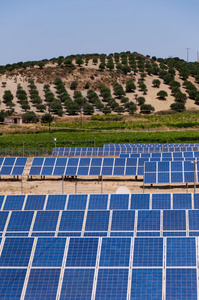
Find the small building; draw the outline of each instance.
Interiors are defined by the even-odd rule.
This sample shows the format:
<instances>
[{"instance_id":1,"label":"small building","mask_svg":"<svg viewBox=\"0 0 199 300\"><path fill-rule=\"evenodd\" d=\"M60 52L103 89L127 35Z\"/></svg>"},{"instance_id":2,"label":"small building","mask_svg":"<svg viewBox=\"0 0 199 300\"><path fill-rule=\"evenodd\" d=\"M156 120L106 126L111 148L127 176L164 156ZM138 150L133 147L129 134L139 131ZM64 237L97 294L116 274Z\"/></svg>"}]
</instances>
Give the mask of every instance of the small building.
<instances>
[{"instance_id":1,"label":"small building","mask_svg":"<svg viewBox=\"0 0 199 300\"><path fill-rule=\"evenodd\" d=\"M4 119L4 123L2 124L7 125L11 125L16 124L21 125L22 123L22 116L17 114L16 115L6 116Z\"/></svg>"}]
</instances>

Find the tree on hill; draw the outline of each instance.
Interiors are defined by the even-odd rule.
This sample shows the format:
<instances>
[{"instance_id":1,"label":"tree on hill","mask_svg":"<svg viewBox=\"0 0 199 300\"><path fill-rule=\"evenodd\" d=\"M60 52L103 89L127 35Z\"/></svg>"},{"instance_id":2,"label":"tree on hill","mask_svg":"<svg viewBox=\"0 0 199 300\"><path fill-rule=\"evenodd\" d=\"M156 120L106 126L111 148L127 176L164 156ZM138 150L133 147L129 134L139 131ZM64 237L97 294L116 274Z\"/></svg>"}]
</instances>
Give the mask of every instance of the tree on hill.
<instances>
[{"instance_id":1,"label":"tree on hill","mask_svg":"<svg viewBox=\"0 0 199 300\"><path fill-rule=\"evenodd\" d=\"M152 81L153 87L155 87L159 88L161 82L159 81L161 80L155 79Z\"/></svg>"},{"instance_id":2,"label":"tree on hill","mask_svg":"<svg viewBox=\"0 0 199 300\"><path fill-rule=\"evenodd\" d=\"M135 84L134 84L133 80L130 80L126 82L126 91L127 93L134 92L136 88Z\"/></svg>"},{"instance_id":3,"label":"tree on hill","mask_svg":"<svg viewBox=\"0 0 199 300\"><path fill-rule=\"evenodd\" d=\"M140 108L140 112L145 114L149 114L153 111L155 110L153 106L152 105L142 104Z\"/></svg>"},{"instance_id":4,"label":"tree on hill","mask_svg":"<svg viewBox=\"0 0 199 300\"><path fill-rule=\"evenodd\" d=\"M185 105L182 103L174 103L172 104L171 104L170 108L175 111L179 112L183 112L185 109Z\"/></svg>"},{"instance_id":5,"label":"tree on hill","mask_svg":"<svg viewBox=\"0 0 199 300\"><path fill-rule=\"evenodd\" d=\"M166 100L165 99L168 95L166 91L162 90L161 90L157 93L157 97L160 99Z\"/></svg>"},{"instance_id":6,"label":"tree on hill","mask_svg":"<svg viewBox=\"0 0 199 300\"><path fill-rule=\"evenodd\" d=\"M22 115L22 119L24 123L36 123L40 120L39 119L33 111L28 111L30 112L27 112Z\"/></svg>"}]
</instances>

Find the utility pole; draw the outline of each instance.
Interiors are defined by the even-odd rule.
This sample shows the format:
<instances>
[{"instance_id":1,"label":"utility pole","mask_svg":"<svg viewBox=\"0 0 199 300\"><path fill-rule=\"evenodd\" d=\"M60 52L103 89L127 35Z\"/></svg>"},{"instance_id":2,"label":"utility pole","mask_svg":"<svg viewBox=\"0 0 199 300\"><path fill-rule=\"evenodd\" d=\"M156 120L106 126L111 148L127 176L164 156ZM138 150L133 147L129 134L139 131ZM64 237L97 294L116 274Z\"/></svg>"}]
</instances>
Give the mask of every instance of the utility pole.
<instances>
[{"instance_id":1,"label":"utility pole","mask_svg":"<svg viewBox=\"0 0 199 300\"><path fill-rule=\"evenodd\" d=\"M187 63L189 60L189 52L190 48L186 48L187 52Z\"/></svg>"}]
</instances>

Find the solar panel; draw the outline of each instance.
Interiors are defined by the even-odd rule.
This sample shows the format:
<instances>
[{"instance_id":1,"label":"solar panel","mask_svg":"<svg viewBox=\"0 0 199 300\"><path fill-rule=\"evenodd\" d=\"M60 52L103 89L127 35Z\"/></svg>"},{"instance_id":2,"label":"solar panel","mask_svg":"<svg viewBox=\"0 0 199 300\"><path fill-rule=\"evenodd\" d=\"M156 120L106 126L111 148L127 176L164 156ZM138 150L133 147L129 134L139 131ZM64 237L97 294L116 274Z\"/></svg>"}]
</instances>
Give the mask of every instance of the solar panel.
<instances>
[{"instance_id":1,"label":"solar panel","mask_svg":"<svg viewBox=\"0 0 199 300\"><path fill-rule=\"evenodd\" d=\"M37 242L34 256L32 266L37 267L61 267L65 248L66 240L65 238L38 238Z\"/></svg>"},{"instance_id":2,"label":"solar panel","mask_svg":"<svg viewBox=\"0 0 199 300\"><path fill-rule=\"evenodd\" d=\"M128 277L128 269L124 269L120 268L121 269L99 269L98 276L96 291L95 300L101 299L107 300L126 299L127 297Z\"/></svg>"},{"instance_id":3,"label":"solar panel","mask_svg":"<svg viewBox=\"0 0 199 300\"><path fill-rule=\"evenodd\" d=\"M110 196L110 209L128 209L129 203L129 195L127 194L113 194L111 195Z\"/></svg>"},{"instance_id":4,"label":"solar panel","mask_svg":"<svg viewBox=\"0 0 199 300\"><path fill-rule=\"evenodd\" d=\"M52 299L56 299L56 297L58 286L60 273L60 269L52 268L45 269L43 268L34 269L32 268L30 272L28 283L25 296L25 299L48 299L46 300Z\"/></svg>"},{"instance_id":5,"label":"solar panel","mask_svg":"<svg viewBox=\"0 0 199 300\"><path fill-rule=\"evenodd\" d=\"M29 231L31 225L34 212L32 211L13 211L11 215L7 229L7 231Z\"/></svg>"},{"instance_id":6,"label":"solar panel","mask_svg":"<svg viewBox=\"0 0 199 300\"><path fill-rule=\"evenodd\" d=\"M196 269L183 269L177 268L179 269L171 268L173 269L168 268L166 271L166 299L170 300L177 299L197 299L197 284Z\"/></svg>"},{"instance_id":7,"label":"solar panel","mask_svg":"<svg viewBox=\"0 0 199 300\"><path fill-rule=\"evenodd\" d=\"M36 217L33 229L33 231L55 231L56 229L57 222L59 214L59 212L57 211L38 211Z\"/></svg>"},{"instance_id":8,"label":"solar panel","mask_svg":"<svg viewBox=\"0 0 199 300\"><path fill-rule=\"evenodd\" d=\"M131 194L131 209L149 209L150 194Z\"/></svg>"},{"instance_id":9,"label":"solar panel","mask_svg":"<svg viewBox=\"0 0 199 300\"><path fill-rule=\"evenodd\" d=\"M150 237L148 238L135 238L134 245L133 266L136 267L159 267L163 266L163 238L156 238Z\"/></svg>"},{"instance_id":10,"label":"solar panel","mask_svg":"<svg viewBox=\"0 0 199 300\"><path fill-rule=\"evenodd\" d=\"M8 214L8 212L2 211L0 211L0 231L3 231L7 220Z\"/></svg>"},{"instance_id":11,"label":"solar panel","mask_svg":"<svg viewBox=\"0 0 199 300\"><path fill-rule=\"evenodd\" d=\"M130 253L131 243L131 239L129 238L121 238L117 237L119 238L103 238L102 242L100 260L100 267L128 267L129 265Z\"/></svg>"},{"instance_id":12,"label":"solar panel","mask_svg":"<svg viewBox=\"0 0 199 300\"><path fill-rule=\"evenodd\" d=\"M92 194L94 195L90 195L89 202L89 204L88 209L91 210L101 210L99 209L105 210L107 209L108 199L109 195L107 194Z\"/></svg>"},{"instance_id":13,"label":"solar panel","mask_svg":"<svg viewBox=\"0 0 199 300\"><path fill-rule=\"evenodd\" d=\"M66 201L67 195L48 195L47 203L46 208L46 210L64 210L66 203Z\"/></svg>"},{"instance_id":14,"label":"solar panel","mask_svg":"<svg viewBox=\"0 0 199 300\"><path fill-rule=\"evenodd\" d=\"M191 194L179 193L177 194L173 194L173 209L191 209L192 207L192 203Z\"/></svg>"},{"instance_id":15,"label":"solar panel","mask_svg":"<svg viewBox=\"0 0 199 300\"><path fill-rule=\"evenodd\" d=\"M9 268L11 269L0 269L0 295L1 299L20 299L21 296L24 283L26 274L26 269L13 269Z\"/></svg>"},{"instance_id":16,"label":"solar panel","mask_svg":"<svg viewBox=\"0 0 199 300\"><path fill-rule=\"evenodd\" d=\"M164 210L163 213L163 230L169 231L172 230L176 231L177 230L186 230L186 220L185 211L183 210Z\"/></svg>"},{"instance_id":17,"label":"solar panel","mask_svg":"<svg viewBox=\"0 0 199 300\"><path fill-rule=\"evenodd\" d=\"M68 203L67 208L67 210L81 210L86 208L87 200L88 195L69 195Z\"/></svg>"},{"instance_id":18,"label":"solar panel","mask_svg":"<svg viewBox=\"0 0 199 300\"><path fill-rule=\"evenodd\" d=\"M171 194L152 194L152 209L171 209Z\"/></svg>"},{"instance_id":19,"label":"solar panel","mask_svg":"<svg viewBox=\"0 0 199 300\"><path fill-rule=\"evenodd\" d=\"M5 205L4 203L4 208L2 209L7 210L21 210L24 202L25 196L23 195L8 195L6 198Z\"/></svg>"},{"instance_id":20,"label":"solar panel","mask_svg":"<svg viewBox=\"0 0 199 300\"><path fill-rule=\"evenodd\" d=\"M162 269L133 269L132 271L131 292L131 299L139 300L144 299L162 299Z\"/></svg>"},{"instance_id":21,"label":"solar panel","mask_svg":"<svg viewBox=\"0 0 199 300\"><path fill-rule=\"evenodd\" d=\"M25 210L42 210L44 206L45 198L46 200L46 195L28 195L27 198L25 206Z\"/></svg>"},{"instance_id":22,"label":"solar panel","mask_svg":"<svg viewBox=\"0 0 199 300\"><path fill-rule=\"evenodd\" d=\"M86 223L85 231L106 231L108 230L109 218L109 211L88 211Z\"/></svg>"},{"instance_id":23,"label":"solar panel","mask_svg":"<svg viewBox=\"0 0 199 300\"><path fill-rule=\"evenodd\" d=\"M138 213L137 230L140 231L159 231L160 229L160 211L158 210L139 210Z\"/></svg>"},{"instance_id":24,"label":"solar panel","mask_svg":"<svg viewBox=\"0 0 199 300\"><path fill-rule=\"evenodd\" d=\"M166 262L168 267L183 267L181 266L187 267L196 266L196 251L195 238L191 238L185 237L187 238L167 238L167 257Z\"/></svg>"},{"instance_id":25,"label":"solar panel","mask_svg":"<svg viewBox=\"0 0 199 300\"><path fill-rule=\"evenodd\" d=\"M86 239L78 238L72 238L71 237L67 255L66 266L69 267L95 267L97 255L98 243L98 238L84 238Z\"/></svg>"},{"instance_id":26,"label":"solar panel","mask_svg":"<svg viewBox=\"0 0 199 300\"><path fill-rule=\"evenodd\" d=\"M29 262L30 257L33 243L33 238L6 238L0 259L0 266L9 267L27 267Z\"/></svg>"},{"instance_id":27,"label":"solar panel","mask_svg":"<svg viewBox=\"0 0 199 300\"><path fill-rule=\"evenodd\" d=\"M62 285L61 292L60 300L66 300L64 299L72 300L87 299L91 299L92 293L93 284L94 276L94 269L86 269L80 268L82 269L65 269L64 274Z\"/></svg>"},{"instance_id":28,"label":"solar panel","mask_svg":"<svg viewBox=\"0 0 199 300\"><path fill-rule=\"evenodd\" d=\"M189 230L199 230L199 210L190 210L189 213Z\"/></svg>"},{"instance_id":29,"label":"solar panel","mask_svg":"<svg viewBox=\"0 0 199 300\"><path fill-rule=\"evenodd\" d=\"M122 211L122 210L120 211L113 211L111 229L111 231L134 231L134 227L135 211L131 210L131 211L126 210Z\"/></svg>"},{"instance_id":30,"label":"solar panel","mask_svg":"<svg viewBox=\"0 0 199 300\"><path fill-rule=\"evenodd\" d=\"M82 231L82 228L84 216L84 211L63 211L62 214L60 224L59 231Z\"/></svg>"}]
</instances>

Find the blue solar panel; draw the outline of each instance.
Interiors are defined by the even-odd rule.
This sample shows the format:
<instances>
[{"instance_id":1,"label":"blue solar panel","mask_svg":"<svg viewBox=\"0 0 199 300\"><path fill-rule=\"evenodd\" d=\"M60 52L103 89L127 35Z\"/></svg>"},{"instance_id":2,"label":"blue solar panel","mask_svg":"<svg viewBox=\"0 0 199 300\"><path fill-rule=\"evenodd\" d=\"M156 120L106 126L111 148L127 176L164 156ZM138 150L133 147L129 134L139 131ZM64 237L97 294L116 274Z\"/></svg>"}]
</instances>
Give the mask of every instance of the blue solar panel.
<instances>
[{"instance_id":1,"label":"blue solar panel","mask_svg":"<svg viewBox=\"0 0 199 300\"><path fill-rule=\"evenodd\" d=\"M63 211L62 214L59 230L60 231L80 231L82 230L82 226L84 217L84 211Z\"/></svg>"},{"instance_id":2,"label":"blue solar panel","mask_svg":"<svg viewBox=\"0 0 199 300\"><path fill-rule=\"evenodd\" d=\"M33 166L42 166L44 161L44 158L33 158L32 165Z\"/></svg>"},{"instance_id":3,"label":"blue solar panel","mask_svg":"<svg viewBox=\"0 0 199 300\"><path fill-rule=\"evenodd\" d=\"M183 177L183 173L181 172L171 172L171 183L183 183L184 182Z\"/></svg>"},{"instance_id":4,"label":"blue solar panel","mask_svg":"<svg viewBox=\"0 0 199 300\"><path fill-rule=\"evenodd\" d=\"M149 206L150 194L132 194L131 197L131 209L149 209Z\"/></svg>"},{"instance_id":5,"label":"blue solar panel","mask_svg":"<svg viewBox=\"0 0 199 300\"><path fill-rule=\"evenodd\" d=\"M147 173L145 171L144 178L144 183L152 183L150 184L155 183L157 182L156 177L156 173L151 173L153 172Z\"/></svg>"},{"instance_id":6,"label":"blue solar panel","mask_svg":"<svg viewBox=\"0 0 199 300\"><path fill-rule=\"evenodd\" d=\"M38 238L32 266L41 267L61 267L65 248L66 240L65 238Z\"/></svg>"},{"instance_id":7,"label":"blue solar panel","mask_svg":"<svg viewBox=\"0 0 199 300\"><path fill-rule=\"evenodd\" d=\"M0 211L0 231L3 231L5 226L8 215L8 212Z\"/></svg>"},{"instance_id":8,"label":"blue solar panel","mask_svg":"<svg viewBox=\"0 0 199 300\"><path fill-rule=\"evenodd\" d=\"M67 208L67 210L82 210L86 208L87 199L88 195L82 195L78 194L80 195L69 195L68 203Z\"/></svg>"},{"instance_id":9,"label":"blue solar panel","mask_svg":"<svg viewBox=\"0 0 199 300\"><path fill-rule=\"evenodd\" d=\"M65 158L57 158L55 166L58 167L65 167L67 163L67 160L69 159Z\"/></svg>"},{"instance_id":10,"label":"blue solar panel","mask_svg":"<svg viewBox=\"0 0 199 300\"><path fill-rule=\"evenodd\" d=\"M152 209L171 209L171 194L152 194Z\"/></svg>"},{"instance_id":11,"label":"blue solar panel","mask_svg":"<svg viewBox=\"0 0 199 300\"><path fill-rule=\"evenodd\" d=\"M194 164L193 163L189 161L185 161L184 164L184 171L192 171L193 173L194 169Z\"/></svg>"},{"instance_id":12,"label":"blue solar panel","mask_svg":"<svg viewBox=\"0 0 199 300\"><path fill-rule=\"evenodd\" d=\"M166 262L168 267L174 267L186 266L184 267L196 266L196 251L195 238L189 238L185 237L187 238L167 238L167 257Z\"/></svg>"},{"instance_id":13,"label":"blue solar panel","mask_svg":"<svg viewBox=\"0 0 199 300\"><path fill-rule=\"evenodd\" d=\"M21 166L16 167L18 166L14 167L11 173L11 175L17 175L15 176L19 175L18 176L23 174L24 168L24 166L21 167Z\"/></svg>"},{"instance_id":14,"label":"blue solar panel","mask_svg":"<svg viewBox=\"0 0 199 300\"><path fill-rule=\"evenodd\" d=\"M131 299L140 300L145 299L149 300L156 299L162 299L162 270L160 269L133 269L132 272L131 294Z\"/></svg>"},{"instance_id":15,"label":"blue solar panel","mask_svg":"<svg viewBox=\"0 0 199 300\"><path fill-rule=\"evenodd\" d=\"M105 167L109 166L113 166L114 164L114 158L104 158L103 161L103 166Z\"/></svg>"},{"instance_id":16,"label":"blue solar panel","mask_svg":"<svg viewBox=\"0 0 199 300\"><path fill-rule=\"evenodd\" d=\"M53 269L47 268L49 269L31 269L25 296L25 299L42 299L51 300L56 299L57 290L58 286L60 273L60 269Z\"/></svg>"},{"instance_id":17,"label":"blue solar panel","mask_svg":"<svg viewBox=\"0 0 199 300\"><path fill-rule=\"evenodd\" d=\"M197 193L195 193L194 196L194 207L195 209L199 209L199 194Z\"/></svg>"},{"instance_id":18,"label":"blue solar panel","mask_svg":"<svg viewBox=\"0 0 199 300\"><path fill-rule=\"evenodd\" d=\"M13 166L15 162L16 158L17 157L5 157L3 164L5 166Z\"/></svg>"},{"instance_id":19,"label":"blue solar panel","mask_svg":"<svg viewBox=\"0 0 199 300\"><path fill-rule=\"evenodd\" d=\"M21 210L24 202L25 196L23 195L8 195L6 198L6 203L5 201L4 208L2 209L7 210Z\"/></svg>"},{"instance_id":20,"label":"blue solar panel","mask_svg":"<svg viewBox=\"0 0 199 300\"><path fill-rule=\"evenodd\" d=\"M67 195L49 195L48 198L46 208L46 210L64 210L66 202Z\"/></svg>"},{"instance_id":21,"label":"blue solar panel","mask_svg":"<svg viewBox=\"0 0 199 300\"><path fill-rule=\"evenodd\" d=\"M155 162L146 162L145 165L145 172L156 172L157 168L157 163Z\"/></svg>"},{"instance_id":22,"label":"blue solar panel","mask_svg":"<svg viewBox=\"0 0 199 300\"><path fill-rule=\"evenodd\" d=\"M102 162L102 158L92 158L91 161L91 167L100 166L101 167Z\"/></svg>"},{"instance_id":23,"label":"blue solar panel","mask_svg":"<svg viewBox=\"0 0 199 300\"><path fill-rule=\"evenodd\" d=\"M26 274L26 269L0 269L0 298L3 299L20 299L24 283Z\"/></svg>"},{"instance_id":24,"label":"blue solar panel","mask_svg":"<svg viewBox=\"0 0 199 300\"><path fill-rule=\"evenodd\" d=\"M111 175L112 175L113 171L113 167L102 167L101 174L102 175L108 175L106 176Z\"/></svg>"},{"instance_id":25,"label":"blue solar panel","mask_svg":"<svg viewBox=\"0 0 199 300\"><path fill-rule=\"evenodd\" d=\"M0 173L0 175L11 175L11 173L13 166L2 166Z\"/></svg>"},{"instance_id":26,"label":"blue solar panel","mask_svg":"<svg viewBox=\"0 0 199 300\"><path fill-rule=\"evenodd\" d=\"M88 231L106 231L108 230L109 218L109 211L88 211L86 225L85 230Z\"/></svg>"},{"instance_id":27,"label":"blue solar panel","mask_svg":"<svg viewBox=\"0 0 199 300\"><path fill-rule=\"evenodd\" d=\"M126 211L113 211L112 219L112 223L111 230L114 231L134 231L134 223L135 213L133 210L129 211L125 210Z\"/></svg>"},{"instance_id":28,"label":"blue solar panel","mask_svg":"<svg viewBox=\"0 0 199 300\"><path fill-rule=\"evenodd\" d=\"M46 195L28 195L27 198L25 208L25 210L42 210L44 206L45 198L46 200Z\"/></svg>"},{"instance_id":29,"label":"blue solar panel","mask_svg":"<svg viewBox=\"0 0 199 300\"><path fill-rule=\"evenodd\" d=\"M30 175L40 175L41 169L43 167L39 166L33 167L35 166L31 167L29 174Z\"/></svg>"},{"instance_id":30,"label":"blue solar panel","mask_svg":"<svg viewBox=\"0 0 199 300\"><path fill-rule=\"evenodd\" d=\"M146 237L150 237L148 236L153 237L158 236L156 237L160 236L160 232L154 232L156 231L150 232L151 231L145 232L146 231L141 231L139 232L138 230L137 235L139 238L141 236Z\"/></svg>"},{"instance_id":31,"label":"blue solar panel","mask_svg":"<svg viewBox=\"0 0 199 300\"><path fill-rule=\"evenodd\" d=\"M103 238L102 242L100 260L100 267L128 267L129 265L130 253L131 243L131 239L129 238Z\"/></svg>"},{"instance_id":32,"label":"blue solar panel","mask_svg":"<svg viewBox=\"0 0 199 300\"><path fill-rule=\"evenodd\" d=\"M160 211L158 210L139 210L138 213L137 230L140 231L152 231L154 230L159 231L160 229Z\"/></svg>"},{"instance_id":33,"label":"blue solar panel","mask_svg":"<svg viewBox=\"0 0 199 300\"><path fill-rule=\"evenodd\" d=\"M148 238L135 238L134 245L134 247L133 266L138 267L159 267L163 266L163 238L156 238L150 237Z\"/></svg>"},{"instance_id":34,"label":"blue solar panel","mask_svg":"<svg viewBox=\"0 0 199 300\"><path fill-rule=\"evenodd\" d=\"M25 166L27 161L27 158L23 157L17 157L16 161L15 162L15 166Z\"/></svg>"},{"instance_id":35,"label":"blue solar panel","mask_svg":"<svg viewBox=\"0 0 199 300\"><path fill-rule=\"evenodd\" d=\"M197 284L196 269L170 269L168 268L166 272L166 299L169 300L177 299L190 300L196 300L197 298Z\"/></svg>"},{"instance_id":36,"label":"blue solar panel","mask_svg":"<svg viewBox=\"0 0 199 300\"><path fill-rule=\"evenodd\" d=\"M165 172L169 172L170 168L169 167L169 162L158 162L158 172L164 171Z\"/></svg>"},{"instance_id":37,"label":"blue solar panel","mask_svg":"<svg viewBox=\"0 0 199 300\"><path fill-rule=\"evenodd\" d=\"M13 211L11 215L7 229L7 231L29 231L31 225L34 212L32 211Z\"/></svg>"},{"instance_id":38,"label":"blue solar panel","mask_svg":"<svg viewBox=\"0 0 199 300\"><path fill-rule=\"evenodd\" d=\"M186 220L185 211L183 210L164 210L163 213L163 230L168 230L166 231L175 230L186 230Z\"/></svg>"},{"instance_id":39,"label":"blue solar panel","mask_svg":"<svg viewBox=\"0 0 199 300\"><path fill-rule=\"evenodd\" d=\"M57 211L38 211L36 217L33 229L33 231L55 231L56 229L57 222L59 214L59 212Z\"/></svg>"},{"instance_id":40,"label":"blue solar panel","mask_svg":"<svg viewBox=\"0 0 199 300\"><path fill-rule=\"evenodd\" d=\"M45 158L44 165L45 166L52 166L53 167L55 163L55 158L47 158L49 157Z\"/></svg>"},{"instance_id":41,"label":"blue solar panel","mask_svg":"<svg viewBox=\"0 0 199 300\"><path fill-rule=\"evenodd\" d=\"M53 169L53 167L51 167L45 166L47 167L43 167L41 173L42 176L46 176L45 175L47 176L50 175L48 176L52 175Z\"/></svg>"},{"instance_id":42,"label":"blue solar panel","mask_svg":"<svg viewBox=\"0 0 199 300\"><path fill-rule=\"evenodd\" d=\"M33 238L6 238L0 259L0 266L9 267L23 267L28 266L29 261L31 253L33 242Z\"/></svg>"},{"instance_id":43,"label":"blue solar panel","mask_svg":"<svg viewBox=\"0 0 199 300\"><path fill-rule=\"evenodd\" d=\"M69 158L68 160L68 164L66 165L70 166L74 166L72 167L76 166L77 167L79 160L79 158Z\"/></svg>"},{"instance_id":44,"label":"blue solar panel","mask_svg":"<svg viewBox=\"0 0 199 300\"><path fill-rule=\"evenodd\" d=\"M173 194L173 209L191 209L192 207L192 203L191 194L188 194L183 193L179 194Z\"/></svg>"},{"instance_id":45,"label":"blue solar panel","mask_svg":"<svg viewBox=\"0 0 199 300\"><path fill-rule=\"evenodd\" d=\"M179 237L186 236L186 231L176 231L178 232L173 231L169 232L165 231L164 233L163 231L163 236L166 237Z\"/></svg>"},{"instance_id":46,"label":"blue solar panel","mask_svg":"<svg viewBox=\"0 0 199 300\"><path fill-rule=\"evenodd\" d=\"M100 209L105 210L107 209L108 199L108 194L92 194L94 195L90 195L89 202L89 204L88 209L91 210L98 210Z\"/></svg>"},{"instance_id":47,"label":"blue solar panel","mask_svg":"<svg viewBox=\"0 0 199 300\"><path fill-rule=\"evenodd\" d=\"M115 166L113 171L113 175L123 176L124 174L124 167L117 167Z\"/></svg>"},{"instance_id":48,"label":"blue solar panel","mask_svg":"<svg viewBox=\"0 0 199 300\"><path fill-rule=\"evenodd\" d=\"M65 269L64 274L64 276L62 284L60 300L65 300L65 299L69 300L90 299L91 299L92 295L93 282L94 278L94 269Z\"/></svg>"},{"instance_id":49,"label":"blue solar panel","mask_svg":"<svg viewBox=\"0 0 199 300\"><path fill-rule=\"evenodd\" d=\"M129 195L127 194L113 194L111 195L110 196L110 209L128 209L129 203Z\"/></svg>"},{"instance_id":50,"label":"blue solar panel","mask_svg":"<svg viewBox=\"0 0 199 300\"><path fill-rule=\"evenodd\" d=\"M89 167L79 167L78 170L77 175L86 175L87 176L89 171Z\"/></svg>"},{"instance_id":51,"label":"blue solar panel","mask_svg":"<svg viewBox=\"0 0 199 300\"><path fill-rule=\"evenodd\" d=\"M199 210L190 210L189 213L189 230L199 230Z\"/></svg>"},{"instance_id":52,"label":"blue solar panel","mask_svg":"<svg viewBox=\"0 0 199 300\"><path fill-rule=\"evenodd\" d=\"M108 300L116 300L127 299L128 276L128 269L99 269L97 283L95 300L101 300L99 299Z\"/></svg>"},{"instance_id":53,"label":"blue solar panel","mask_svg":"<svg viewBox=\"0 0 199 300\"><path fill-rule=\"evenodd\" d=\"M78 238L72 238L71 237L67 255L66 266L69 267L94 267L96 263L98 244L98 238L84 238L86 239Z\"/></svg>"},{"instance_id":54,"label":"blue solar panel","mask_svg":"<svg viewBox=\"0 0 199 300\"><path fill-rule=\"evenodd\" d=\"M77 172L77 166L73 167L68 166L67 168L66 166L65 175L71 176L75 176Z\"/></svg>"},{"instance_id":55,"label":"blue solar panel","mask_svg":"<svg viewBox=\"0 0 199 300\"><path fill-rule=\"evenodd\" d=\"M170 174L166 172L159 172L158 174L158 178L157 183L169 183L170 181L170 175L169 177Z\"/></svg>"},{"instance_id":56,"label":"blue solar panel","mask_svg":"<svg viewBox=\"0 0 199 300\"><path fill-rule=\"evenodd\" d=\"M183 170L183 166L182 162L178 161L175 161L171 162L171 172L182 172Z\"/></svg>"},{"instance_id":57,"label":"blue solar panel","mask_svg":"<svg viewBox=\"0 0 199 300\"><path fill-rule=\"evenodd\" d=\"M52 175L57 176L61 176L65 174L65 167L61 166L57 166L59 167L55 167L53 171Z\"/></svg>"},{"instance_id":58,"label":"blue solar panel","mask_svg":"<svg viewBox=\"0 0 199 300\"><path fill-rule=\"evenodd\" d=\"M101 175L101 165L100 167L96 166L91 167L93 166L91 166L89 171L89 175Z\"/></svg>"}]
</instances>

